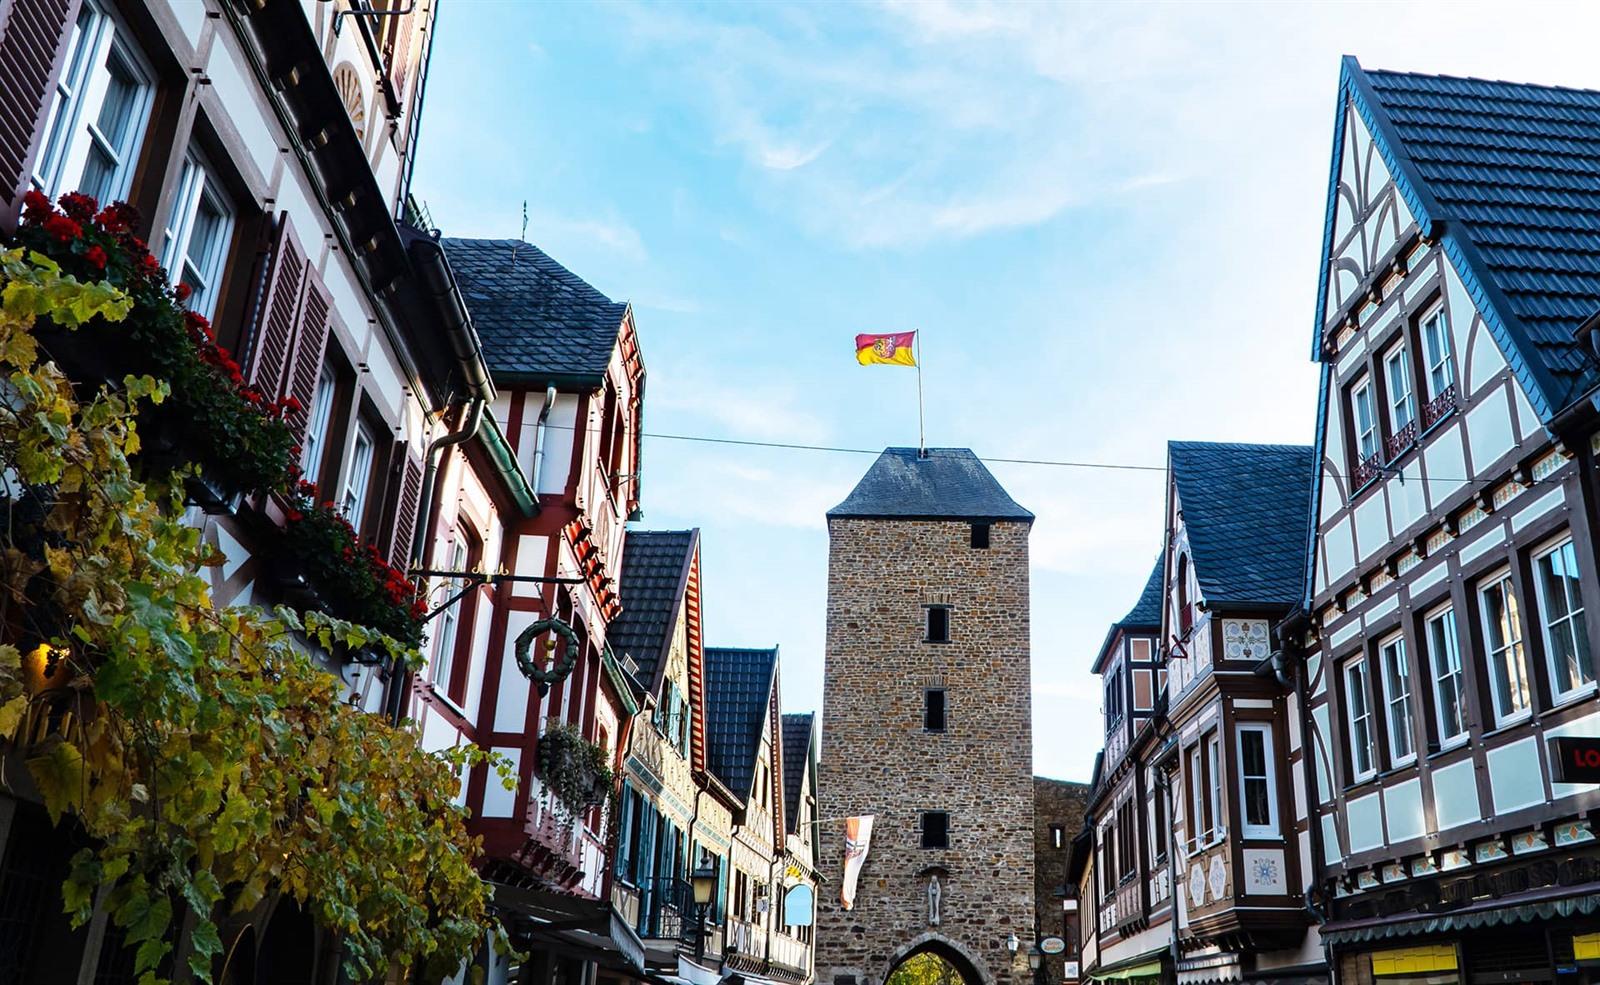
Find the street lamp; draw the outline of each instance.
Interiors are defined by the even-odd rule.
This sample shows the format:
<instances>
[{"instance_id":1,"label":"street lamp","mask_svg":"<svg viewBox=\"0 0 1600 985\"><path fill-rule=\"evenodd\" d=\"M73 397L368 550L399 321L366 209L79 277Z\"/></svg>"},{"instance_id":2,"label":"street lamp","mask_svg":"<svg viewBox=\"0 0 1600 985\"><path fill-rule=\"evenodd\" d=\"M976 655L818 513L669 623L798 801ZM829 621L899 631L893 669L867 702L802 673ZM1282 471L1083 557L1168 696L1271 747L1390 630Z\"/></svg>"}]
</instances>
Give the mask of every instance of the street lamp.
<instances>
[{"instance_id":1,"label":"street lamp","mask_svg":"<svg viewBox=\"0 0 1600 985\"><path fill-rule=\"evenodd\" d=\"M715 896L718 880L716 870L707 867L698 869L689 875L694 903L697 911L696 958L703 959L707 912Z\"/></svg>"},{"instance_id":2,"label":"street lamp","mask_svg":"<svg viewBox=\"0 0 1600 985\"><path fill-rule=\"evenodd\" d=\"M1009 952L1013 955L1019 950L1020 942L1015 933L1011 933L1006 940L1005 944Z\"/></svg>"},{"instance_id":3,"label":"street lamp","mask_svg":"<svg viewBox=\"0 0 1600 985\"><path fill-rule=\"evenodd\" d=\"M1043 953L1037 945L1029 947L1028 956L1028 961L1030 969L1037 973L1041 967L1043 957Z\"/></svg>"}]
</instances>

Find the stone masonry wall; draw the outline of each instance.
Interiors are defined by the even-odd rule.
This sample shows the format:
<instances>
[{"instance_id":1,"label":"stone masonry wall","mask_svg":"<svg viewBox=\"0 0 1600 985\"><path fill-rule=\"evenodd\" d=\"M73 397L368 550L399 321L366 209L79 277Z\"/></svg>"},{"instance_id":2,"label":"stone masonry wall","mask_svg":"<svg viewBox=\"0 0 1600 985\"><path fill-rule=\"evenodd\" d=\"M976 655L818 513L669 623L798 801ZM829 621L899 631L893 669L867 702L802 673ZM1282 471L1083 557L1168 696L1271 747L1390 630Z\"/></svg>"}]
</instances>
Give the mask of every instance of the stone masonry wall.
<instances>
[{"instance_id":1,"label":"stone masonry wall","mask_svg":"<svg viewBox=\"0 0 1600 985\"><path fill-rule=\"evenodd\" d=\"M1043 982L1060 983L1065 980L1064 963L1069 960L1076 961L1078 930L1068 926L1063 909L1063 891L1065 887L1072 839L1081 831L1088 789L1086 784L1040 777L1034 777L1034 802L1035 902L1039 940L1051 936L1062 937L1067 947L1066 953L1045 957ZM1057 848L1052 826L1061 830L1061 845Z\"/></svg>"},{"instance_id":2,"label":"stone masonry wall","mask_svg":"<svg viewBox=\"0 0 1600 985\"><path fill-rule=\"evenodd\" d=\"M989 549L974 549L966 521L831 519L824 709L819 786L820 817L828 819L874 813L876 820L853 911L845 912L837 900L842 872L843 822L829 819L821 827L819 868L828 881L819 897L816 962L818 985L883 985L893 966L916 950L931 948L971 961L984 985L1030 982L1026 951L1034 936L1034 872L1029 610L1028 523L993 523ZM949 850L920 848L919 811L942 810L950 812ZM947 687L947 732L933 735L923 730L924 689ZM950 604L952 643L926 644L924 606ZM929 875L941 868L941 920L929 925ZM1012 933L1023 943L1014 956L1005 946Z\"/></svg>"}]
</instances>

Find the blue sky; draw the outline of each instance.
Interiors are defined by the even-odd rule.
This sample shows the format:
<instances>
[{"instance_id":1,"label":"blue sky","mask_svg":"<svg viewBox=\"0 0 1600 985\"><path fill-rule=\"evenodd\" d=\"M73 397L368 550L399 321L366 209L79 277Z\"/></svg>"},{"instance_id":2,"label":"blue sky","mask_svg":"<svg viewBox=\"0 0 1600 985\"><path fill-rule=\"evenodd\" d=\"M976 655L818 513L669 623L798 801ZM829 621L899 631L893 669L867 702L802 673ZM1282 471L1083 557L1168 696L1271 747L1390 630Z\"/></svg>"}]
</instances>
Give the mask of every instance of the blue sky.
<instances>
[{"instance_id":1,"label":"blue sky","mask_svg":"<svg viewBox=\"0 0 1600 985\"><path fill-rule=\"evenodd\" d=\"M1367 66L1600 88L1593 11L1565 6L1074 5L959 3L634 5L452 0L442 5L414 189L449 236L517 236L527 201L529 239L612 297L633 302L649 374L645 424L651 432L866 448L916 443L915 373L853 363L856 332L922 331L929 444L973 447L980 455L1162 466L1167 439L1311 442L1316 378L1308 358L1339 56L1352 52ZM709 644L781 645L787 710L821 704L827 509L845 497L870 456L723 447L652 438L645 445L645 526L703 528ZM1099 746L1099 686L1087 670L1108 623L1129 609L1161 545L1162 479L1156 473L995 464L993 472L1038 518L1032 538L1035 770L1085 780Z\"/></svg>"}]
</instances>

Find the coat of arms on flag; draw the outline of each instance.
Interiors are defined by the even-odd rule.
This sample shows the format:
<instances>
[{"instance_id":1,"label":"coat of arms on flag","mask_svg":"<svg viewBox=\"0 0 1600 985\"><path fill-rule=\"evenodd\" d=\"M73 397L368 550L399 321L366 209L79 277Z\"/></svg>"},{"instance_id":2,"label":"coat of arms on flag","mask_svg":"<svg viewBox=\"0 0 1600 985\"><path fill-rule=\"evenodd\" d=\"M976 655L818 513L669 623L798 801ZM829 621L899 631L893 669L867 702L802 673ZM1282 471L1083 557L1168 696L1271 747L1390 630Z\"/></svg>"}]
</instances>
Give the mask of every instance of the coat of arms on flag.
<instances>
[{"instance_id":1,"label":"coat of arms on flag","mask_svg":"<svg viewBox=\"0 0 1600 985\"><path fill-rule=\"evenodd\" d=\"M915 336L914 332L879 334L858 334L855 339L857 360L862 365L880 364L910 366L917 366L914 349Z\"/></svg>"}]
</instances>

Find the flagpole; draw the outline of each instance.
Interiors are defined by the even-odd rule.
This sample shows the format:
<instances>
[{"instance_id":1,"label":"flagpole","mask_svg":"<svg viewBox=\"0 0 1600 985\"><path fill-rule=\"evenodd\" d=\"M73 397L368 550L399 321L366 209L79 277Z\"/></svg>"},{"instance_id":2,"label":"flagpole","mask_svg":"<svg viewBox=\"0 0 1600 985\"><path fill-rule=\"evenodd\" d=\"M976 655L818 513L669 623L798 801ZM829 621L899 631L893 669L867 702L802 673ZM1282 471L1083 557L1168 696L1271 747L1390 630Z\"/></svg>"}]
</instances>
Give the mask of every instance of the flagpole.
<instances>
[{"instance_id":1,"label":"flagpole","mask_svg":"<svg viewBox=\"0 0 1600 985\"><path fill-rule=\"evenodd\" d=\"M926 457L925 425L922 377L922 357L920 345L920 330L914 337L917 374L917 385L919 420L919 458Z\"/></svg>"}]
</instances>

